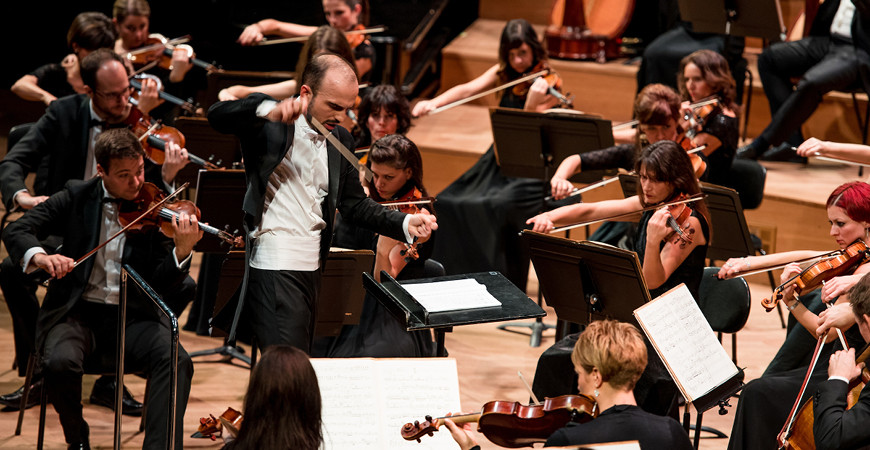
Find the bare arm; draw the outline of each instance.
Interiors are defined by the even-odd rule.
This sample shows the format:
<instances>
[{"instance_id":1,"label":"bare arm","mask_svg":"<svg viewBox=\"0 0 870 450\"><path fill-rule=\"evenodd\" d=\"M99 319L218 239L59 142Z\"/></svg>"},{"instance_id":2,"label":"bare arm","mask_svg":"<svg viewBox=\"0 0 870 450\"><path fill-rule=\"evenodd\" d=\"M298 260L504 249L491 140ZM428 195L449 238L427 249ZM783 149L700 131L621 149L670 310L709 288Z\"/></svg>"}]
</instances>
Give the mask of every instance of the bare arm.
<instances>
[{"instance_id":1,"label":"bare arm","mask_svg":"<svg viewBox=\"0 0 870 450\"><path fill-rule=\"evenodd\" d=\"M19 96L20 98L31 101L40 101L47 105L56 99L56 97L47 91L38 86L38 80L36 76L28 74L23 76L15 82L11 88L12 92Z\"/></svg>"},{"instance_id":2,"label":"bare arm","mask_svg":"<svg viewBox=\"0 0 870 450\"><path fill-rule=\"evenodd\" d=\"M564 198L573 190L574 186L568 179L575 174L581 172L581 158L579 154L575 154L564 159L560 164L550 182L553 197L557 200Z\"/></svg>"},{"instance_id":3,"label":"bare arm","mask_svg":"<svg viewBox=\"0 0 870 450\"><path fill-rule=\"evenodd\" d=\"M436 97L430 100L425 100L417 103L414 107L412 115L418 117L425 115L437 108L468 97L484 91L488 88L494 87L498 80L497 73L498 69L498 65L494 65L480 76L466 83L455 86Z\"/></svg>"},{"instance_id":4,"label":"bare arm","mask_svg":"<svg viewBox=\"0 0 870 450\"><path fill-rule=\"evenodd\" d=\"M533 225L533 230L539 232L550 232L554 227L574 224L591 220L626 214L625 220L629 220L629 215L642 209L638 195L623 199L568 205L538 215L527 220L526 224Z\"/></svg>"},{"instance_id":5,"label":"bare arm","mask_svg":"<svg viewBox=\"0 0 870 450\"><path fill-rule=\"evenodd\" d=\"M252 93L256 92L265 94L278 100L282 100L293 96L296 92L297 88L297 84L296 80L286 80L281 82L258 86L248 86L236 85L223 89L219 93L219 99L222 101L236 100L246 97Z\"/></svg>"},{"instance_id":6,"label":"bare arm","mask_svg":"<svg viewBox=\"0 0 870 450\"><path fill-rule=\"evenodd\" d=\"M659 250L660 244L667 234L673 230L668 224L669 212L663 208L654 213L647 225L647 239L645 245L645 256L643 266L644 279L650 289L655 289L661 286L685 260L697 246L707 244L701 229L700 222L696 217L690 217L686 229L689 235L694 237L691 242L680 241L673 238Z\"/></svg>"},{"instance_id":7,"label":"bare arm","mask_svg":"<svg viewBox=\"0 0 870 450\"><path fill-rule=\"evenodd\" d=\"M787 264L794 261L809 258L823 254L828 252L823 252L807 250L793 251L754 256L748 256L740 258L730 258L723 266L718 275L722 280L739 276L743 273L766 267L772 267Z\"/></svg>"},{"instance_id":8,"label":"bare arm","mask_svg":"<svg viewBox=\"0 0 870 450\"><path fill-rule=\"evenodd\" d=\"M858 144L844 143L824 141L814 138L810 138L800 145L797 150L797 154L801 156L826 156L844 159L857 162L870 163L870 146Z\"/></svg>"},{"instance_id":9,"label":"bare arm","mask_svg":"<svg viewBox=\"0 0 870 450\"><path fill-rule=\"evenodd\" d=\"M278 35L284 37L288 37L307 36L312 34L318 27L301 25L287 22L283 22L273 19L263 19L258 22L248 26L245 29L237 40L241 45L253 45L263 40L264 36L269 35Z\"/></svg>"}]
</instances>

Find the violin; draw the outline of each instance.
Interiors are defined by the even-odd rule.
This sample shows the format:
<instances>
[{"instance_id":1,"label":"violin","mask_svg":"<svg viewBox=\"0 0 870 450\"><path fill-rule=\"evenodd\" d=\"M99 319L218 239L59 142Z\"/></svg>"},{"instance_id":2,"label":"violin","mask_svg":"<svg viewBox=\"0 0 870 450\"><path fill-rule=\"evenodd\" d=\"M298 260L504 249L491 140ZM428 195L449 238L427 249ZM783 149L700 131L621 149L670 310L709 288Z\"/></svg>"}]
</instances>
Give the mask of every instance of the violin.
<instances>
[{"instance_id":1,"label":"violin","mask_svg":"<svg viewBox=\"0 0 870 450\"><path fill-rule=\"evenodd\" d=\"M695 229L689 225L689 219L693 213L689 203L680 203L667 206L668 214L669 212L668 225L673 229L665 236L664 241L678 244L682 247L692 243ZM688 197L685 195L681 195L676 200L683 200Z\"/></svg>"},{"instance_id":2,"label":"violin","mask_svg":"<svg viewBox=\"0 0 870 450\"><path fill-rule=\"evenodd\" d=\"M713 97L689 105L691 112L686 113L683 117L685 124L685 137L692 141L702 130L704 125L708 119L722 112L719 97Z\"/></svg>"},{"instance_id":3,"label":"violin","mask_svg":"<svg viewBox=\"0 0 870 450\"><path fill-rule=\"evenodd\" d=\"M183 148L186 142L183 134L176 128L153 121L149 116L143 113L137 108L133 107L127 118L126 122L133 132L139 139L142 144L148 158L150 160L156 164L162 164L165 160L165 146L167 142L172 142ZM191 162L209 169L219 169L220 167L216 164L188 152L188 158Z\"/></svg>"},{"instance_id":4,"label":"violin","mask_svg":"<svg viewBox=\"0 0 870 450\"><path fill-rule=\"evenodd\" d=\"M419 213L422 205L434 203L434 197L424 197L422 192L414 186L404 195L395 200L378 202L390 209L397 210L406 214L415 214ZM419 258L417 237L415 235L414 240L411 244L404 243L405 249L401 251L401 255L405 257L405 263Z\"/></svg>"},{"instance_id":5,"label":"violin","mask_svg":"<svg viewBox=\"0 0 870 450\"><path fill-rule=\"evenodd\" d=\"M822 260L811 265L776 288L770 298L764 298L761 302L766 311L770 312L783 297L783 291L790 286L795 286L794 295L800 295L818 288L825 282L833 278L849 274L853 272L862 264L870 259L870 250L864 241L859 238L844 249L831 253L835 256Z\"/></svg>"},{"instance_id":6,"label":"violin","mask_svg":"<svg viewBox=\"0 0 870 450\"><path fill-rule=\"evenodd\" d=\"M142 84L139 80L149 79L153 80L157 83L158 89L158 97L163 100L178 106L187 113L193 116L202 115L197 113L197 107L192 103L192 99L186 101L178 97L163 91L162 81L156 75L140 73L132 76L129 81L131 86L137 91L133 97L138 100L138 93L140 93L142 89Z\"/></svg>"},{"instance_id":7,"label":"violin","mask_svg":"<svg viewBox=\"0 0 870 450\"><path fill-rule=\"evenodd\" d=\"M185 36L170 40L158 33L152 33L146 40L145 45L126 54L126 58L136 67L142 67L153 63L162 68L169 70L173 70L172 60L173 54L176 49L185 51L188 61L195 66L199 67L209 72L220 70L212 64L206 62L196 58L193 48L185 43L190 40L189 36Z\"/></svg>"},{"instance_id":8,"label":"violin","mask_svg":"<svg viewBox=\"0 0 870 450\"><path fill-rule=\"evenodd\" d=\"M362 24L357 24L352 29L347 31L352 31L356 33L346 33L346 37L351 48L352 49L356 49L356 47L364 43L367 38L367 36L361 31L366 30L366 26Z\"/></svg>"},{"instance_id":9,"label":"violin","mask_svg":"<svg viewBox=\"0 0 870 450\"><path fill-rule=\"evenodd\" d=\"M548 71L546 75L541 76L548 84L548 93L558 99L562 105L569 107L573 107L573 96L570 98L560 92L562 85L562 80L554 70L550 69L546 62L541 61L525 74L525 76L531 73L537 73L543 71ZM515 95L522 97L527 95L530 88L537 78L536 78L514 85L511 92Z\"/></svg>"},{"instance_id":10,"label":"violin","mask_svg":"<svg viewBox=\"0 0 870 450\"><path fill-rule=\"evenodd\" d=\"M239 426L240 427L243 414L229 406L226 411L217 418L210 414L208 418L204 417L200 418L200 424L197 430L191 437L198 438L209 438L213 441L222 436L224 428L232 437L236 437Z\"/></svg>"},{"instance_id":11,"label":"violin","mask_svg":"<svg viewBox=\"0 0 870 450\"><path fill-rule=\"evenodd\" d=\"M167 201L162 205L157 205L168 196L153 183L145 182L134 200L121 202L119 210L119 221L126 231L133 232L142 232L158 228L167 236L171 238L174 234L172 223L173 218L177 218L183 212L196 217L198 221L201 217L201 213L194 203L188 200L177 200ZM234 247L244 247L242 238L204 223L198 223L200 229L215 236Z\"/></svg>"},{"instance_id":12,"label":"violin","mask_svg":"<svg viewBox=\"0 0 870 450\"><path fill-rule=\"evenodd\" d=\"M401 435L406 440L419 440L425 435L432 436L444 422L448 418L458 424L477 422L479 431L495 444L507 448L531 447L533 443L545 442L554 432L563 427L569 422L585 423L597 417L599 412L595 400L587 396L581 395L565 395L553 398L546 398L541 405L523 405L518 402L502 401L493 401L485 404L480 413L434 418L427 416L423 422L417 421L405 424L401 429Z\"/></svg>"}]
</instances>

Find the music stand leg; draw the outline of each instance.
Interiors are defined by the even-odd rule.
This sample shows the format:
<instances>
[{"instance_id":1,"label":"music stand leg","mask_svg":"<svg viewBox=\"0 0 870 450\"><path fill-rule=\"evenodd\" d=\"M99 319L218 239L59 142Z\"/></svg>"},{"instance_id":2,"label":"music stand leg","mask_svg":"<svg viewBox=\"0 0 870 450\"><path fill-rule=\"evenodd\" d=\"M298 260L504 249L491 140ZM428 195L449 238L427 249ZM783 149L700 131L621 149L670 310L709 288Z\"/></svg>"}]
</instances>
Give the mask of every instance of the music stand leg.
<instances>
[{"instance_id":1,"label":"music stand leg","mask_svg":"<svg viewBox=\"0 0 870 450\"><path fill-rule=\"evenodd\" d=\"M228 341L225 337L224 345L220 347L190 353L189 355L192 359L200 356L215 355L215 354L224 356L228 358L230 363L232 359L237 359L243 362L249 366L251 365L251 358L245 355L244 349L238 346L233 346L229 345Z\"/></svg>"},{"instance_id":2,"label":"music stand leg","mask_svg":"<svg viewBox=\"0 0 870 450\"><path fill-rule=\"evenodd\" d=\"M543 332L550 329L554 329L557 328L553 325L543 323L542 318L538 317L533 323L517 322L507 323L498 326L498 329L514 333L526 335L524 332L510 329L512 327L526 328L530 330L530 347L540 347L543 336ZM543 307L542 294L539 288L538 299L538 305Z\"/></svg>"},{"instance_id":3,"label":"music stand leg","mask_svg":"<svg viewBox=\"0 0 870 450\"><path fill-rule=\"evenodd\" d=\"M434 329L435 334L436 350L435 357L447 357L448 355L445 344L446 337L446 333L452 331L452 327L447 327L443 328L438 328Z\"/></svg>"}]
</instances>

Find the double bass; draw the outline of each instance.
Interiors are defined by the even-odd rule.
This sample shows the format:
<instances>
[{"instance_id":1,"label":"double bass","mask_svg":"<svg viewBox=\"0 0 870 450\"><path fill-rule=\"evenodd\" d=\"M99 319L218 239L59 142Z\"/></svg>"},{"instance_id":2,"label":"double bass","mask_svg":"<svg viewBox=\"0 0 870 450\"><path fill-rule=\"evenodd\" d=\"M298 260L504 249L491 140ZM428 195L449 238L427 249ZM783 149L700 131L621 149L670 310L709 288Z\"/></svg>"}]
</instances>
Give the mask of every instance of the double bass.
<instances>
[{"instance_id":1,"label":"double bass","mask_svg":"<svg viewBox=\"0 0 870 450\"><path fill-rule=\"evenodd\" d=\"M545 36L549 57L576 60L594 60L600 63L620 57L621 36L630 21L634 7L634 0L608 0L588 1L584 6L584 0L556 0L551 15L550 24L545 32Z\"/></svg>"}]
</instances>

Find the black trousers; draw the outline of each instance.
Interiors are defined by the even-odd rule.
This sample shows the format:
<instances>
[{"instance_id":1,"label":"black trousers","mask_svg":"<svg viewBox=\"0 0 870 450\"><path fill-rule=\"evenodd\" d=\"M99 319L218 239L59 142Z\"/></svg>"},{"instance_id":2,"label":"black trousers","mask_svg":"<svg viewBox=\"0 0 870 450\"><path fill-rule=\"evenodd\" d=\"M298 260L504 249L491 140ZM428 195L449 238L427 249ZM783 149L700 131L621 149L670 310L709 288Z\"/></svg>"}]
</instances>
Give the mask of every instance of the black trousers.
<instances>
[{"instance_id":1,"label":"black trousers","mask_svg":"<svg viewBox=\"0 0 870 450\"><path fill-rule=\"evenodd\" d=\"M117 306L101 305L80 300L64 321L54 326L47 334L43 355L44 373L48 396L59 416L67 443L76 443L88 438L81 434L84 424L81 401L82 393L82 375L86 373L114 371L117 336ZM148 395L146 399L147 407L144 449L165 449L167 444L170 379L172 364L170 356L170 333L166 324L151 320L134 320L127 324L125 350L125 371L144 373L150 383ZM175 447L181 449L183 445L183 421L193 373L193 365L186 351L179 345L178 364Z\"/></svg>"},{"instance_id":2,"label":"black trousers","mask_svg":"<svg viewBox=\"0 0 870 450\"><path fill-rule=\"evenodd\" d=\"M248 286L245 301L251 324L261 349L265 349L271 345L282 344L291 345L309 353L314 335L316 319L317 302L321 278L321 270L312 271L266 270L250 268Z\"/></svg>"},{"instance_id":3,"label":"black trousers","mask_svg":"<svg viewBox=\"0 0 870 450\"><path fill-rule=\"evenodd\" d=\"M801 143L800 127L816 109L824 94L833 90L843 90L853 88L868 88L861 83L861 73L870 69L870 55L862 49L857 48L850 43L826 37L811 36L798 41L775 43L762 53L758 61L758 70L771 111L771 122L759 136L764 144L777 145L787 140L794 146ZM796 87L792 83L793 77L801 77Z\"/></svg>"},{"instance_id":4,"label":"black trousers","mask_svg":"<svg viewBox=\"0 0 870 450\"><path fill-rule=\"evenodd\" d=\"M13 325L13 331L15 346L15 356L18 368L19 375L24 377L30 352L35 351L36 327L39 305L36 293L39 284L31 278L24 274L20 267L7 257L0 264L0 289L9 310ZM164 297L165 304L179 317L187 305L194 297L196 290L196 283L189 275L184 281L180 289L167 293Z\"/></svg>"}]
</instances>

